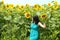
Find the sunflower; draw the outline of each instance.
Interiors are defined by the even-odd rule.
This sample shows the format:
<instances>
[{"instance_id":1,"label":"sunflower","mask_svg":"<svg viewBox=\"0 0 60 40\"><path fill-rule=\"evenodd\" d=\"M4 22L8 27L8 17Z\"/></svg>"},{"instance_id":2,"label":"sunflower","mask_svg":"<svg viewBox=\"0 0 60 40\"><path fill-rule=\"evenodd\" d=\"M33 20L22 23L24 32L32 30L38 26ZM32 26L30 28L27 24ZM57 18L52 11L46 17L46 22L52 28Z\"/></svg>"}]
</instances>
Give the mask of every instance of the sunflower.
<instances>
[{"instance_id":1,"label":"sunflower","mask_svg":"<svg viewBox=\"0 0 60 40\"><path fill-rule=\"evenodd\" d=\"M2 0L2 4L4 4L4 0Z\"/></svg>"},{"instance_id":2,"label":"sunflower","mask_svg":"<svg viewBox=\"0 0 60 40\"><path fill-rule=\"evenodd\" d=\"M26 7L29 7L31 5L27 4L26 3Z\"/></svg>"},{"instance_id":3,"label":"sunflower","mask_svg":"<svg viewBox=\"0 0 60 40\"><path fill-rule=\"evenodd\" d=\"M7 3L5 6L6 9L10 7L9 6Z\"/></svg>"},{"instance_id":4,"label":"sunflower","mask_svg":"<svg viewBox=\"0 0 60 40\"><path fill-rule=\"evenodd\" d=\"M53 3L56 5L58 5L58 2L56 1Z\"/></svg>"},{"instance_id":5,"label":"sunflower","mask_svg":"<svg viewBox=\"0 0 60 40\"><path fill-rule=\"evenodd\" d=\"M39 6L38 8L38 4L36 4L33 6L35 10L38 10Z\"/></svg>"},{"instance_id":6,"label":"sunflower","mask_svg":"<svg viewBox=\"0 0 60 40\"><path fill-rule=\"evenodd\" d=\"M9 5L11 9L12 8L14 7L14 4L11 4Z\"/></svg>"},{"instance_id":7,"label":"sunflower","mask_svg":"<svg viewBox=\"0 0 60 40\"><path fill-rule=\"evenodd\" d=\"M34 8L38 8L38 4L36 4L35 3Z\"/></svg>"},{"instance_id":8,"label":"sunflower","mask_svg":"<svg viewBox=\"0 0 60 40\"><path fill-rule=\"evenodd\" d=\"M47 14L45 13L41 15L41 18L44 19L47 17Z\"/></svg>"},{"instance_id":9,"label":"sunflower","mask_svg":"<svg viewBox=\"0 0 60 40\"><path fill-rule=\"evenodd\" d=\"M58 5L56 5L52 7L54 8L52 9L57 9L58 7Z\"/></svg>"},{"instance_id":10,"label":"sunflower","mask_svg":"<svg viewBox=\"0 0 60 40\"><path fill-rule=\"evenodd\" d=\"M51 6L51 3L48 3L48 6Z\"/></svg>"},{"instance_id":11,"label":"sunflower","mask_svg":"<svg viewBox=\"0 0 60 40\"><path fill-rule=\"evenodd\" d=\"M30 18L30 13L28 12L26 12L25 15L26 18Z\"/></svg>"},{"instance_id":12,"label":"sunflower","mask_svg":"<svg viewBox=\"0 0 60 40\"><path fill-rule=\"evenodd\" d=\"M19 8L21 6L18 4L16 4L16 7Z\"/></svg>"},{"instance_id":13,"label":"sunflower","mask_svg":"<svg viewBox=\"0 0 60 40\"><path fill-rule=\"evenodd\" d=\"M39 10L40 10L44 9L44 6L39 6Z\"/></svg>"},{"instance_id":14,"label":"sunflower","mask_svg":"<svg viewBox=\"0 0 60 40\"><path fill-rule=\"evenodd\" d=\"M24 9L24 6L22 5L19 7L22 9Z\"/></svg>"},{"instance_id":15,"label":"sunflower","mask_svg":"<svg viewBox=\"0 0 60 40\"><path fill-rule=\"evenodd\" d=\"M8 11L9 14L13 13L11 12L13 11Z\"/></svg>"}]
</instances>

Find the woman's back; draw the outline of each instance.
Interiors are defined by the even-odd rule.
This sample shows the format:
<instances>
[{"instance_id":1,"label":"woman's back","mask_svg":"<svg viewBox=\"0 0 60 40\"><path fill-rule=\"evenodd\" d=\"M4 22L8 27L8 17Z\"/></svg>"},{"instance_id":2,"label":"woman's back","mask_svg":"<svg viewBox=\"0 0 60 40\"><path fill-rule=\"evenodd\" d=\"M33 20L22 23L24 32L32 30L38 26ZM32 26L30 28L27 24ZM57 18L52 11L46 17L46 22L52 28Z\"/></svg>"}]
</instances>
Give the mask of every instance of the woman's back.
<instances>
[{"instance_id":1,"label":"woman's back","mask_svg":"<svg viewBox=\"0 0 60 40\"><path fill-rule=\"evenodd\" d=\"M38 40L38 24L32 23L31 22L31 26L29 27L31 27L30 34L30 40Z\"/></svg>"}]
</instances>

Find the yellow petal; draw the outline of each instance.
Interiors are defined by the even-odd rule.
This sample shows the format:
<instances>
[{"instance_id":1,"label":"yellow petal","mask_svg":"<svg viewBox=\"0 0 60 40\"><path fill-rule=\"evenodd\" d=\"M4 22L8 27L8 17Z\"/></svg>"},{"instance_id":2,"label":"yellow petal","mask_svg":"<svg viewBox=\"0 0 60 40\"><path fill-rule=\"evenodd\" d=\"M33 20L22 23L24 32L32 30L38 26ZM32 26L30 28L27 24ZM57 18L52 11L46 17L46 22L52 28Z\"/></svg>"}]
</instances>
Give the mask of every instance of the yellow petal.
<instances>
[{"instance_id":1,"label":"yellow petal","mask_svg":"<svg viewBox=\"0 0 60 40\"><path fill-rule=\"evenodd\" d=\"M25 15L26 18L30 18L30 13L26 12Z\"/></svg>"},{"instance_id":2,"label":"yellow petal","mask_svg":"<svg viewBox=\"0 0 60 40\"><path fill-rule=\"evenodd\" d=\"M48 3L48 6L51 6L51 3Z\"/></svg>"}]
</instances>

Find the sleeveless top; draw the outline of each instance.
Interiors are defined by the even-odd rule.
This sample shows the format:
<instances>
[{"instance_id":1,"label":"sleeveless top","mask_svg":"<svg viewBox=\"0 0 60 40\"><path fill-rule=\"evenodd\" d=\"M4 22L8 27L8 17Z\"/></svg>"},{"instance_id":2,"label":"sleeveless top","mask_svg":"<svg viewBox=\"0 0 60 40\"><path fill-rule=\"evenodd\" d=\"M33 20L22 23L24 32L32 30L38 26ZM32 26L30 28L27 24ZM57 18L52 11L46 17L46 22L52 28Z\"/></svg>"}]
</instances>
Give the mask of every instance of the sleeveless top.
<instances>
[{"instance_id":1,"label":"sleeveless top","mask_svg":"<svg viewBox=\"0 0 60 40\"><path fill-rule=\"evenodd\" d=\"M31 24L30 29L31 27L30 32L30 40L38 40L38 24L32 23Z\"/></svg>"}]
</instances>

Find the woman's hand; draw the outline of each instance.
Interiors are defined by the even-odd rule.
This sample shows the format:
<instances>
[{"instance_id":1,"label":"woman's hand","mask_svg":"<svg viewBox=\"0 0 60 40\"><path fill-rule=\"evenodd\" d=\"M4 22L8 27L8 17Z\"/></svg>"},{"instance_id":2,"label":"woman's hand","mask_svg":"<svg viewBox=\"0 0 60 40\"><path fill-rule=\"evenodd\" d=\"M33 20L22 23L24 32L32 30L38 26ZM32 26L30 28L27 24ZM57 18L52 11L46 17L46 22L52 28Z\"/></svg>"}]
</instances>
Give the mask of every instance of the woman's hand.
<instances>
[{"instance_id":1,"label":"woman's hand","mask_svg":"<svg viewBox=\"0 0 60 40\"><path fill-rule=\"evenodd\" d=\"M46 28L46 24L45 23L43 24L40 22L39 21L38 25L44 28Z\"/></svg>"},{"instance_id":2,"label":"woman's hand","mask_svg":"<svg viewBox=\"0 0 60 40\"><path fill-rule=\"evenodd\" d=\"M44 22L44 28L46 28L46 24Z\"/></svg>"}]
</instances>

